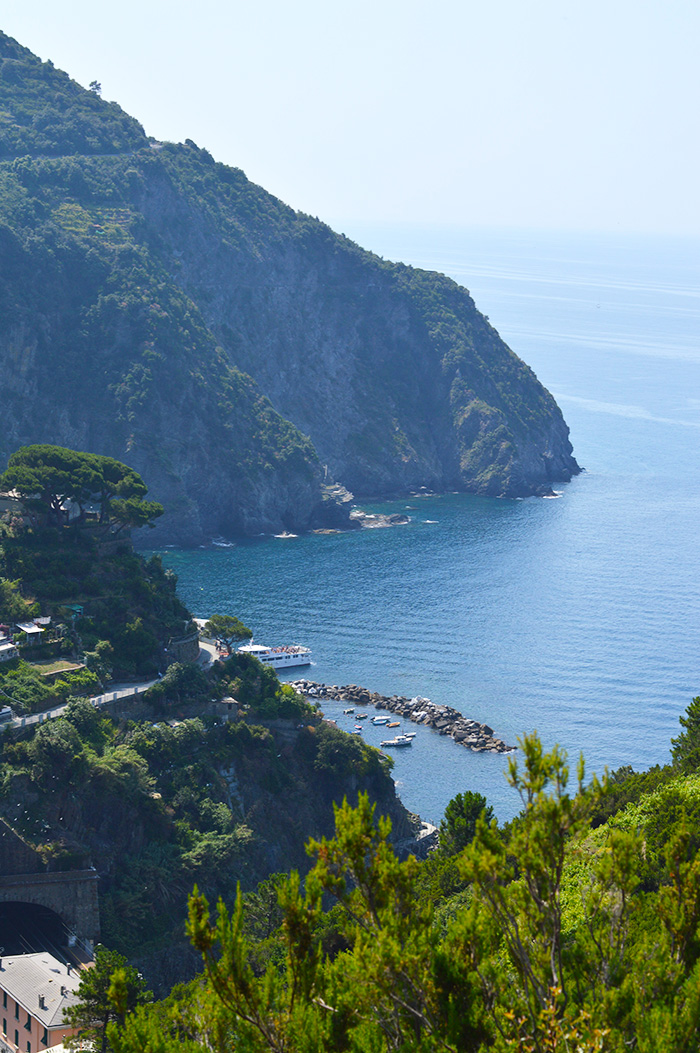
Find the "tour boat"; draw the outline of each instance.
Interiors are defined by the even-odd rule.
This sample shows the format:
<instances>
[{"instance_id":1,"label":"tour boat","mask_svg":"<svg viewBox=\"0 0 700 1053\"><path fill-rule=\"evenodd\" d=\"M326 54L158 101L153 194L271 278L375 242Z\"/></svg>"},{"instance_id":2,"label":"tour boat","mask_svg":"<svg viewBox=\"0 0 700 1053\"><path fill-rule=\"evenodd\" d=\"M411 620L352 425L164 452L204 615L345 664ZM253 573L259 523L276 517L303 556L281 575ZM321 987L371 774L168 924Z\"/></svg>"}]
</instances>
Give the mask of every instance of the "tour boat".
<instances>
[{"instance_id":1,"label":"tour boat","mask_svg":"<svg viewBox=\"0 0 700 1053\"><path fill-rule=\"evenodd\" d=\"M250 643L237 648L238 653L248 654L258 659L264 664L271 666L276 669L285 669L289 667L311 665L311 649L295 644L277 647L270 647L258 644Z\"/></svg>"},{"instance_id":2,"label":"tour boat","mask_svg":"<svg viewBox=\"0 0 700 1053\"><path fill-rule=\"evenodd\" d=\"M412 746L413 742L413 738L406 735L396 735L394 739L382 741L381 744L382 747L405 747Z\"/></svg>"}]
</instances>

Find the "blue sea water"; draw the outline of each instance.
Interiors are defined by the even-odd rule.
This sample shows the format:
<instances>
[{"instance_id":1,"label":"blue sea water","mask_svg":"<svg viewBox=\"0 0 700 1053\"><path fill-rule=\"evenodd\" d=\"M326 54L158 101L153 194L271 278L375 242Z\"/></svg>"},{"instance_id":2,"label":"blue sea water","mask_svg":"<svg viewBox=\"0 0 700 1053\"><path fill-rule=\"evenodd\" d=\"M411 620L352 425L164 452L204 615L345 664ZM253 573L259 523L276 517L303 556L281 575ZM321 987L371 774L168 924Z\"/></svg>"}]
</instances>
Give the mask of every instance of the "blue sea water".
<instances>
[{"instance_id":1,"label":"blue sea water","mask_svg":"<svg viewBox=\"0 0 700 1053\"><path fill-rule=\"evenodd\" d=\"M553 499L498 500L451 494L373 505L372 509L409 512L409 526L336 535L260 540L225 548L164 551L165 562L179 575L181 593L196 615L233 611L254 629L257 642L301 642L314 648L315 664L305 675L332 684L358 683L380 692L425 695L488 724L509 743L536 728L548 747L559 742L574 761L582 751L589 772L630 764L639 769L667 761L680 716L700 686L700 245L680 239L574 236L373 226L347 230L347 235L384 256L447 273L469 288L478 306L557 398L571 429L575 455L586 470ZM450 797L467 789L483 792L503 820L519 810L519 801L504 779L504 757L474 754L420 727L413 748L397 754L394 774L405 805L430 820L439 820ZM351 728L338 705L327 705L327 713ZM378 743L386 732L366 727L365 739Z\"/></svg>"}]
</instances>

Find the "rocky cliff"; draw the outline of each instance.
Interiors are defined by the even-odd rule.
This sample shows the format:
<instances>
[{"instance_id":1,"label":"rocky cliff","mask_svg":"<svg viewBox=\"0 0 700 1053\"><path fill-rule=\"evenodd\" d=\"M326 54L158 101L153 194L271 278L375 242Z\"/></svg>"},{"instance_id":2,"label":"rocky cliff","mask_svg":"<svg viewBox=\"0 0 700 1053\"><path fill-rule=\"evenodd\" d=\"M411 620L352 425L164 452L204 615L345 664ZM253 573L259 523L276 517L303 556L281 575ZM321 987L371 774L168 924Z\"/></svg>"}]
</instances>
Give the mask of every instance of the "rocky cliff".
<instances>
[{"instance_id":1,"label":"rocky cliff","mask_svg":"<svg viewBox=\"0 0 700 1053\"><path fill-rule=\"evenodd\" d=\"M561 413L550 395L477 310L467 291L443 276L383 261L313 219L292 210L193 144L161 144L148 139L134 120L0 34L0 356L4 412L0 432L0 458L26 442L48 442L109 454L134 465L169 511L158 530L175 541L345 522L345 513L324 496L323 482L338 480L359 495L386 494L424 485L510 497L542 492L578 471Z\"/></svg>"}]
</instances>

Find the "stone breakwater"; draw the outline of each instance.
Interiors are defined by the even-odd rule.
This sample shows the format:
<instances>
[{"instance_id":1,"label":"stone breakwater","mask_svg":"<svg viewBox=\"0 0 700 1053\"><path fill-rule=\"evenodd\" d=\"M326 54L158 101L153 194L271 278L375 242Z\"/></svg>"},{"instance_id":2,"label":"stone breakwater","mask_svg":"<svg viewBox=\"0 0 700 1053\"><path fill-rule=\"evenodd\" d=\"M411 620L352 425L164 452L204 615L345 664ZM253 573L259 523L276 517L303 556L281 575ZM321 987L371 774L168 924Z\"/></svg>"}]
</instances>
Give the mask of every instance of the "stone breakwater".
<instances>
[{"instance_id":1,"label":"stone breakwater","mask_svg":"<svg viewBox=\"0 0 700 1053\"><path fill-rule=\"evenodd\" d=\"M434 730L440 734L450 736L456 743L475 752L506 753L515 749L496 737L489 726L467 718L451 707L435 704L426 698L418 697L409 699L398 695L384 696L356 685L330 686L303 679L292 682L291 686L306 697L314 699L327 699L339 702L346 702L355 707L373 706Z\"/></svg>"}]
</instances>

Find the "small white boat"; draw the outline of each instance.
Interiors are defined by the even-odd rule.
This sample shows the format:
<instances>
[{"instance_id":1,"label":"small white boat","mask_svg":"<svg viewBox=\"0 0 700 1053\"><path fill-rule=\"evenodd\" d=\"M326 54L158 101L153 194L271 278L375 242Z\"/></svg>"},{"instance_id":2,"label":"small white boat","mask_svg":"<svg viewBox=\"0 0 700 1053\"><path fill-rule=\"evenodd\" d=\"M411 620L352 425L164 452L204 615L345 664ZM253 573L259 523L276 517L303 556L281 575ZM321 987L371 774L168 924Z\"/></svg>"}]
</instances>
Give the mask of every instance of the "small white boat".
<instances>
[{"instance_id":1,"label":"small white boat","mask_svg":"<svg viewBox=\"0 0 700 1053\"><path fill-rule=\"evenodd\" d=\"M356 719L359 720L367 719L368 714L366 713L358 713L360 714L356 714Z\"/></svg>"},{"instance_id":2,"label":"small white boat","mask_svg":"<svg viewBox=\"0 0 700 1053\"><path fill-rule=\"evenodd\" d=\"M384 725L388 723L388 717L376 716L372 718L372 725Z\"/></svg>"},{"instance_id":3,"label":"small white boat","mask_svg":"<svg viewBox=\"0 0 700 1053\"><path fill-rule=\"evenodd\" d=\"M407 747L412 746L414 738L406 735L398 735L393 739L380 742L382 747Z\"/></svg>"}]
</instances>

